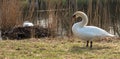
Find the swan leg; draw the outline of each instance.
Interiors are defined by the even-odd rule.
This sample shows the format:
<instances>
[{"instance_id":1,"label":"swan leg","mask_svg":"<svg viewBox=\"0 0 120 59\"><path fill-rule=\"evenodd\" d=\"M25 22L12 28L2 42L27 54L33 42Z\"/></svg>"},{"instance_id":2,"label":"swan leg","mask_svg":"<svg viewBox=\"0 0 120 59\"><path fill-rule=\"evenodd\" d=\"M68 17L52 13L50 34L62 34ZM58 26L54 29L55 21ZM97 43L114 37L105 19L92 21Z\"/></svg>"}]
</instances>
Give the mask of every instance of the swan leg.
<instances>
[{"instance_id":1,"label":"swan leg","mask_svg":"<svg viewBox=\"0 0 120 59\"><path fill-rule=\"evenodd\" d=\"M89 41L87 41L86 47L88 47L89 43Z\"/></svg>"},{"instance_id":2,"label":"swan leg","mask_svg":"<svg viewBox=\"0 0 120 59\"><path fill-rule=\"evenodd\" d=\"M90 41L90 48L92 48L92 43L94 42Z\"/></svg>"}]
</instances>

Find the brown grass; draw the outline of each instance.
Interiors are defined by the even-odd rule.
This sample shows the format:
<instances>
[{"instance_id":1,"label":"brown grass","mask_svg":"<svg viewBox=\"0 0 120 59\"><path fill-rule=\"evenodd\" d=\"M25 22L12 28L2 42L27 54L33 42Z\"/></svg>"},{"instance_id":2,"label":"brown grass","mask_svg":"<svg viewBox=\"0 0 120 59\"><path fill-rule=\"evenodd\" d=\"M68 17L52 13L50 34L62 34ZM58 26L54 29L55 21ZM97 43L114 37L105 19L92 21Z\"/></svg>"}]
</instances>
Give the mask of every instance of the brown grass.
<instances>
[{"instance_id":1,"label":"brown grass","mask_svg":"<svg viewBox=\"0 0 120 59\"><path fill-rule=\"evenodd\" d=\"M92 49L88 48L85 47L85 42L82 41L76 38L72 38L75 40L73 41L69 41L73 39L66 38L62 39L56 38L48 38L44 39L46 38L36 40L32 38L33 39L27 40L19 40L21 41L15 40L6 40L0 41L0 59L17 59L15 58L24 59L81 59L79 58L84 59L115 59L113 58L118 59L120 58L120 41L118 40L114 40L114 39L110 42L93 42L93 47Z\"/></svg>"}]
</instances>

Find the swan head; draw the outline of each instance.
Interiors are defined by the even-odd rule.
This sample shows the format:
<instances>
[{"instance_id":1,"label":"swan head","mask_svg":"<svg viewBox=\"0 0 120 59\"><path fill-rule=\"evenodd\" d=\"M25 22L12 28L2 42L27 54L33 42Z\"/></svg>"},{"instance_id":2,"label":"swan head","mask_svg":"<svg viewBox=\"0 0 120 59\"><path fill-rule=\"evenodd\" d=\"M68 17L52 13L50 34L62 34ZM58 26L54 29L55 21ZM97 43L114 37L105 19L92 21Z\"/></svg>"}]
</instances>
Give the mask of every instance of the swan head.
<instances>
[{"instance_id":1,"label":"swan head","mask_svg":"<svg viewBox=\"0 0 120 59\"><path fill-rule=\"evenodd\" d=\"M73 15L73 19L74 18L82 17L83 15L87 16L84 12L80 11L76 11Z\"/></svg>"},{"instance_id":2,"label":"swan head","mask_svg":"<svg viewBox=\"0 0 120 59\"><path fill-rule=\"evenodd\" d=\"M72 18L73 20L79 18L81 18L83 20L79 22L79 23L81 27L86 26L88 22L88 18L86 14L84 12L80 11L76 11L73 15Z\"/></svg>"}]
</instances>

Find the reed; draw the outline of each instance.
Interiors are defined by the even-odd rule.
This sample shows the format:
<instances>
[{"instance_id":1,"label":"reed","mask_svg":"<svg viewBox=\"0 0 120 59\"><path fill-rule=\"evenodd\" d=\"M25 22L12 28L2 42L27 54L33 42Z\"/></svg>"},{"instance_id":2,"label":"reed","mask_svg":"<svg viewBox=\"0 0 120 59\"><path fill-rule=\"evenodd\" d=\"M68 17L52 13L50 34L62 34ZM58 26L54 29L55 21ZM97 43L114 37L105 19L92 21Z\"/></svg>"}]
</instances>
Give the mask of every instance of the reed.
<instances>
[{"instance_id":1,"label":"reed","mask_svg":"<svg viewBox=\"0 0 120 59\"><path fill-rule=\"evenodd\" d=\"M71 19L73 13L78 10L83 11L88 15L89 19L89 24L87 25L92 25L100 27L108 31L109 32L116 34L120 36L120 18L120 7L119 9L120 4L120 0L33 0L26 0L26 4L25 2L24 6L21 1L21 0L0 0L1 1L2 1L0 5L0 19L1 29L6 30L4 29L9 29L22 24L23 21L26 20L30 21L36 24L42 20L45 20L46 26L50 28L54 31L55 31L56 35L65 36L70 36L72 35L71 28L72 24L74 23ZM41 25L39 24L37 24L37 25ZM23 0L24 2L25 0ZM29 2L30 1L32 2Z\"/></svg>"},{"instance_id":2,"label":"reed","mask_svg":"<svg viewBox=\"0 0 120 59\"><path fill-rule=\"evenodd\" d=\"M15 1L17 0L2 0L1 4L2 2L1 7L1 15L0 16L1 20L0 18L1 23L0 26L1 24L1 29L4 30L10 29L16 26L16 25L20 25L21 23L22 18L21 17L21 7L20 9L21 5L19 4L19 0Z\"/></svg>"}]
</instances>

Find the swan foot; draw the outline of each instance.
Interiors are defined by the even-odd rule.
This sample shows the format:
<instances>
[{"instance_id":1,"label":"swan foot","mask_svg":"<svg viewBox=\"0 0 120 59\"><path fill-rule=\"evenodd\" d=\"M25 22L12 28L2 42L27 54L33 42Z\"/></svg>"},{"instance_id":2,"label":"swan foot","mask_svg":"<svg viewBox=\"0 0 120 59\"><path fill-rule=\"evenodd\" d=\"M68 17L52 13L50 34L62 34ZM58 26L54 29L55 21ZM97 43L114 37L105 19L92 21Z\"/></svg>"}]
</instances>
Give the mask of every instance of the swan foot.
<instances>
[{"instance_id":1,"label":"swan foot","mask_svg":"<svg viewBox=\"0 0 120 59\"><path fill-rule=\"evenodd\" d=\"M89 43L89 41L87 41L86 47L88 47Z\"/></svg>"},{"instance_id":2,"label":"swan foot","mask_svg":"<svg viewBox=\"0 0 120 59\"><path fill-rule=\"evenodd\" d=\"M90 47L91 49L92 47L92 43L94 42L90 41ZM88 47L89 45L89 41L87 41L86 47Z\"/></svg>"},{"instance_id":3,"label":"swan foot","mask_svg":"<svg viewBox=\"0 0 120 59\"><path fill-rule=\"evenodd\" d=\"M92 48L92 43L94 42L90 41L90 48Z\"/></svg>"}]
</instances>

